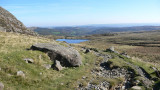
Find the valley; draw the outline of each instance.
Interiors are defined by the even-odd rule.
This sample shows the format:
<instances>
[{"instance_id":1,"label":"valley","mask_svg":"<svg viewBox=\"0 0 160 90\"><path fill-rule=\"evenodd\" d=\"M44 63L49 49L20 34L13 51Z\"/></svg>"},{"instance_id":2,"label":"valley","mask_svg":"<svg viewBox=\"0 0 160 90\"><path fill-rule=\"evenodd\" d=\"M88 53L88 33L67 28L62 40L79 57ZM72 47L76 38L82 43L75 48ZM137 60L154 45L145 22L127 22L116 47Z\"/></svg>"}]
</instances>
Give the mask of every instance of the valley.
<instances>
[{"instance_id":1,"label":"valley","mask_svg":"<svg viewBox=\"0 0 160 90\"><path fill-rule=\"evenodd\" d=\"M6 10L0 7L0 90L66 90L159 90L160 88L160 26L147 26L117 27L95 26L64 27L48 28L39 28L33 27L29 29L24 26L19 20Z\"/></svg>"},{"instance_id":2,"label":"valley","mask_svg":"<svg viewBox=\"0 0 160 90\"><path fill-rule=\"evenodd\" d=\"M53 27L51 28L47 27L49 28L45 27L46 28L40 27L29 27L29 29L30 29L38 33L38 34L45 35L49 35L64 36L83 36L97 34L103 34L107 33L120 32L126 32L141 31L147 31L156 30L160 30L160 26L155 25L151 26L145 25L144 23L144 26L134 26L134 25L129 26L125 25L127 26L123 25L125 26L123 27L124 26L120 27L121 25L120 23L119 27L115 25L111 26L104 25L103 27L103 25L101 26L96 25L86 26L72 26L64 27L66 26L62 27Z\"/></svg>"}]
</instances>

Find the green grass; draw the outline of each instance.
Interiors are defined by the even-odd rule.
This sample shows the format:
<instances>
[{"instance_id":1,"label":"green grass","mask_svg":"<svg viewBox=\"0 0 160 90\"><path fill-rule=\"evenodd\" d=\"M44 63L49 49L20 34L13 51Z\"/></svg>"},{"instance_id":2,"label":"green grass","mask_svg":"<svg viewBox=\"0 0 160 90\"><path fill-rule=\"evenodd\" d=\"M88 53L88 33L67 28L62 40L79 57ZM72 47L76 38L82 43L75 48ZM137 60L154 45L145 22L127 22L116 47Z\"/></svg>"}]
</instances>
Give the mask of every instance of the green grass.
<instances>
[{"instance_id":1,"label":"green grass","mask_svg":"<svg viewBox=\"0 0 160 90\"><path fill-rule=\"evenodd\" d=\"M39 51L25 50L29 48L34 44L37 43L51 43L58 44L58 43L52 40L46 38L23 35L12 33L10 33L0 32L0 68L2 69L0 72L0 81L5 85L5 89L9 89L16 90L20 89L23 90L33 89L40 90L56 90L54 89L63 90L68 90L73 89L77 87L77 81L81 79L83 75L89 75L90 71L93 66L93 62L96 58L95 57L92 53L88 54L84 54L80 52L82 56L83 64L82 66L74 68L66 68L62 71L58 71L51 69L48 70L43 67L44 64L53 64L53 63L46 54ZM26 63L23 59L25 58L32 58L34 61L34 63ZM23 71L25 74L25 78L16 75L17 71ZM42 75L39 74L42 73Z\"/></svg>"},{"instance_id":2,"label":"green grass","mask_svg":"<svg viewBox=\"0 0 160 90\"><path fill-rule=\"evenodd\" d=\"M83 64L79 67L73 68L66 68L61 71L58 71L51 69L48 70L43 67L44 64L53 64L53 63L46 54L39 51L26 50L36 43L52 43L62 45L67 47L68 46L64 43L59 43L49 39L40 37L36 37L32 36L10 33L0 32L0 69L1 67L0 76L0 81L5 85L5 89L9 89L16 90L20 89L23 90L33 89L40 90L69 90L77 88L79 82L83 83L85 87L89 81L93 78L98 78L93 83L97 84L105 80L111 83L112 86L116 85L122 82L124 80L121 78L111 79L107 79L100 77L96 77L92 75L90 73L92 69L96 69L96 65L100 65L99 64L103 59L102 57L98 57L92 53L90 53L84 54L81 50L80 46L85 46L85 44L70 45L72 46L80 52L82 59ZM106 52L102 52L105 54L111 54L113 58L108 61L112 61L112 66L124 67L126 68L130 67L125 62L129 62L135 65L137 65L141 67L146 71L153 77L156 77L153 71L150 67L155 65L151 63L149 63L135 59L130 59L120 55L112 53ZM97 44L96 40L93 44L92 40L87 47L92 47L97 49L98 50L105 50L107 45L105 42ZM22 70L25 74L25 78L16 75L16 72ZM34 61L34 63L26 63L23 59L25 58L32 58ZM129 46L125 47L124 45L120 46L116 45L122 49L131 49L134 47L133 46ZM88 77L84 80L82 80L83 75ZM98 42L102 42L103 41L99 40ZM39 74L42 73L42 75ZM91 45L94 44L96 45ZM96 48L99 47L101 48Z\"/></svg>"},{"instance_id":3,"label":"green grass","mask_svg":"<svg viewBox=\"0 0 160 90\"><path fill-rule=\"evenodd\" d=\"M138 65L138 66L143 68L145 71L151 75L155 76L155 74L153 74L154 70L150 68L152 67L155 66L149 63L143 62L145 61L141 61L134 59L130 59L120 55L120 57L121 57L127 62L129 62L133 64L134 65Z\"/></svg>"}]
</instances>

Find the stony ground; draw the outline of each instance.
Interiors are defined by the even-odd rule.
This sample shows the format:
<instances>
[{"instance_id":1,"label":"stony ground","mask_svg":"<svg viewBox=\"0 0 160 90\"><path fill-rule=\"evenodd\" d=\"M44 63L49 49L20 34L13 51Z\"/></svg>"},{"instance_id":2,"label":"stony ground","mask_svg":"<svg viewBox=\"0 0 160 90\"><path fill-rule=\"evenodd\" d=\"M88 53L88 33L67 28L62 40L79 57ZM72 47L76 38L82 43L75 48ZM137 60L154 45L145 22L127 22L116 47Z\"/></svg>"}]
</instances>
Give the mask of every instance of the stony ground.
<instances>
[{"instance_id":1,"label":"stony ground","mask_svg":"<svg viewBox=\"0 0 160 90\"><path fill-rule=\"evenodd\" d=\"M110 66L112 62L109 60L113 58L111 54L107 54L101 53L104 51L97 51L99 52L92 50L86 49L86 52L89 53L94 53L97 57L101 57L103 59L100 62L95 64L95 68L90 72L93 78L89 79L86 85L82 85L84 84L78 82L79 84L78 89L76 90L93 90L91 89L100 90L108 90L110 89L121 90L133 88L141 89L148 88L148 89L152 87L153 83L151 79L151 77L149 77L147 72L142 68L137 65L131 64L133 63L127 62L125 61L124 63L130 67L125 68L127 67ZM82 80L86 80L88 77L83 75ZM114 85L112 81L109 80L116 80L116 85ZM141 78L139 79L134 79L138 76L137 75ZM141 82L144 85L140 85ZM127 58L129 57L127 56L126 56Z\"/></svg>"},{"instance_id":2,"label":"stony ground","mask_svg":"<svg viewBox=\"0 0 160 90\"><path fill-rule=\"evenodd\" d=\"M126 54L121 54L116 51L112 50L113 51L100 50L96 48L88 48L77 45L72 45L66 44L62 42L54 42L51 40L46 38L30 36L18 34L1 32L0 39L0 77L0 85L6 89L10 90L16 90L20 88L23 90L41 89L62 90L69 90L73 89L82 90L89 90L93 89L100 90L115 89L134 88L149 89L154 87L154 90L158 90L156 89L159 88L159 79L156 75L154 70L159 70L155 67L153 71L153 65L149 64L145 62L139 61L134 60ZM62 45L66 47L74 47L74 49L78 50L82 58L83 63L80 67L70 68L65 68L60 71L53 70L50 66L54 63L50 59L45 53L38 51L26 50L36 43L51 43L51 42L55 44Z\"/></svg>"}]
</instances>

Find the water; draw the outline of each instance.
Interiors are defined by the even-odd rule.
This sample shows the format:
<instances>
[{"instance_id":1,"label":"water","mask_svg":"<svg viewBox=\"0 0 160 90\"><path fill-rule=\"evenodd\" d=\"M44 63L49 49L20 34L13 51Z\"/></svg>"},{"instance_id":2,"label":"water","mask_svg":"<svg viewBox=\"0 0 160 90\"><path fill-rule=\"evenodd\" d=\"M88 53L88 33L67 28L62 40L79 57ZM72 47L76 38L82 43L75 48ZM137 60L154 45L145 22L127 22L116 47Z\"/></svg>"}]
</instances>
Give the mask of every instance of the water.
<instances>
[{"instance_id":1,"label":"water","mask_svg":"<svg viewBox=\"0 0 160 90\"><path fill-rule=\"evenodd\" d=\"M71 44L74 44L84 42L89 40L81 39L58 39L55 41L64 41Z\"/></svg>"}]
</instances>

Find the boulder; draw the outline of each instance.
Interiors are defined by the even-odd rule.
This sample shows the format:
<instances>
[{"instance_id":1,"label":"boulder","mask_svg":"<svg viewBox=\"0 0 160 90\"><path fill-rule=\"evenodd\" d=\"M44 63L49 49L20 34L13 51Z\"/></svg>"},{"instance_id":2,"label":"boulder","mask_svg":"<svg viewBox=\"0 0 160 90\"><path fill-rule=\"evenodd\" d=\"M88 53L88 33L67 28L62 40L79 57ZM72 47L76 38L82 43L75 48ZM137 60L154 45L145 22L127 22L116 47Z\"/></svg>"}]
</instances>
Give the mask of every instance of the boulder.
<instances>
[{"instance_id":1,"label":"boulder","mask_svg":"<svg viewBox=\"0 0 160 90\"><path fill-rule=\"evenodd\" d=\"M23 71L17 71L17 76L25 77L25 75Z\"/></svg>"},{"instance_id":2,"label":"boulder","mask_svg":"<svg viewBox=\"0 0 160 90\"><path fill-rule=\"evenodd\" d=\"M107 50L107 51L111 51L114 52L115 51L113 46L108 49Z\"/></svg>"},{"instance_id":3,"label":"boulder","mask_svg":"<svg viewBox=\"0 0 160 90\"><path fill-rule=\"evenodd\" d=\"M54 65L55 63L54 68L59 71L63 69L63 68L60 63L59 61L55 60L55 61Z\"/></svg>"},{"instance_id":4,"label":"boulder","mask_svg":"<svg viewBox=\"0 0 160 90\"><path fill-rule=\"evenodd\" d=\"M113 46L108 49L105 50L108 51L113 52L119 54L119 52L117 50L116 52Z\"/></svg>"},{"instance_id":5,"label":"boulder","mask_svg":"<svg viewBox=\"0 0 160 90\"><path fill-rule=\"evenodd\" d=\"M48 43L39 43L41 44L36 44L31 46L32 51L33 50L37 50L47 53L51 60L55 62L55 60L58 60L62 66L67 67L73 67L80 66L82 64L81 57L78 51L72 48L66 47L59 45L52 44Z\"/></svg>"},{"instance_id":6,"label":"boulder","mask_svg":"<svg viewBox=\"0 0 160 90\"><path fill-rule=\"evenodd\" d=\"M4 84L0 82L0 90L3 90L4 88Z\"/></svg>"}]
</instances>

